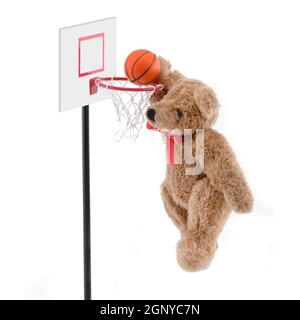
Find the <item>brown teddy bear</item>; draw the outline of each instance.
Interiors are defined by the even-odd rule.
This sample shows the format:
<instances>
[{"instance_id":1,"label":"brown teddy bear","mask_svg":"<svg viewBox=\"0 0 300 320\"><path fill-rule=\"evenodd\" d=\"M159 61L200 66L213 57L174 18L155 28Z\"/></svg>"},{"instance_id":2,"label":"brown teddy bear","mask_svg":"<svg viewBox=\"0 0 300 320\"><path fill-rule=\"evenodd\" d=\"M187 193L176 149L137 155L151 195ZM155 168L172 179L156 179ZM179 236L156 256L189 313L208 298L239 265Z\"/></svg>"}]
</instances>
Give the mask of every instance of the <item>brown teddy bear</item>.
<instances>
[{"instance_id":1,"label":"brown teddy bear","mask_svg":"<svg viewBox=\"0 0 300 320\"><path fill-rule=\"evenodd\" d=\"M169 216L181 232L181 239L177 245L177 261L182 268L187 271L196 271L207 268L213 259L217 246L217 239L232 209L239 213L247 213L252 210L253 202L253 197L233 152L227 141L222 135L211 128L218 117L219 103L212 89L202 82L186 78L180 72L171 70L171 64L160 56L161 70L158 82L163 84L164 89L151 95L150 105L146 113L148 121L155 129L166 133L176 129L182 131L182 139L190 141L192 153L195 159L194 165L189 160L173 165L167 164L166 177L161 187L161 193L165 208ZM187 169L197 165L197 161L201 156L204 160L203 170L195 174L188 173ZM203 148L196 152L196 133L199 129L203 129ZM185 135L185 129L190 129L190 140ZM186 142L182 144L180 151L188 146Z\"/></svg>"}]
</instances>

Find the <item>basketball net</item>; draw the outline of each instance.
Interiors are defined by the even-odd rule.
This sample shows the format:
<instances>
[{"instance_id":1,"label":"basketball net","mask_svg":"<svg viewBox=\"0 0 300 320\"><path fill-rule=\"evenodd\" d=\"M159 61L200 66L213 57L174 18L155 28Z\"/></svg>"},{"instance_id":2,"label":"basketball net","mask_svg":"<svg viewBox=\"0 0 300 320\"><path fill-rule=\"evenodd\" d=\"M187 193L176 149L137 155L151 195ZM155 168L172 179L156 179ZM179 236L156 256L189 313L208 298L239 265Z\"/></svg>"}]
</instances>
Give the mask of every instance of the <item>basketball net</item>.
<instances>
[{"instance_id":1,"label":"basketball net","mask_svg":"<svg viewBox=\"0 0 300 320\"><path fill-rule=\"evenodd\" d=\"M144 112L147 106L148 106L149 98L154 91L158 90L162 90L163 86L159 84L140 86L138 86L127 80L127 78L119 78L116 77L112 78L94 78L90 83L90 88L91 94L97 93L97 87L106 90L106 92L110 97L114 105L117 115L117 120L119 123L119 128L115 135L116 142L124 138L128 138L133 142L137 139L145 121L145 117Z\"/></svg>"}]
</instances>

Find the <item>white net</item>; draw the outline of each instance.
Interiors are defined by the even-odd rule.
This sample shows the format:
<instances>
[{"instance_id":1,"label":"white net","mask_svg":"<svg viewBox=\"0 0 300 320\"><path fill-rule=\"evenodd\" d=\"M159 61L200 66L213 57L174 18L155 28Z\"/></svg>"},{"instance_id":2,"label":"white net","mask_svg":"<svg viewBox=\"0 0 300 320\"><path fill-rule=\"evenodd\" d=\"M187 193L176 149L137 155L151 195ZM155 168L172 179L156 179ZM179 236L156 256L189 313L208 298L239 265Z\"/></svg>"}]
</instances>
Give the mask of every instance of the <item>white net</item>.
<instances>
[{"instance_id":1,"label":"white net","mask_svg":"<svg viewBox=\"0 0 300 320\"><path fill-rule=\"evenodd\" d=\"M123 138L128 138L133 142L137 139L145 121L145 117L144 112L148 104L148 100L151 95L155 90L155 86L147 86L147 88L154 88L150 91L133 91L119 90L105 89L110 96L115 108L117 115L117 119L119 123L119 128L115 136L116 141L119 141ZM105 86L112 86L122 88L131 88L135 85L130 82L122 80L121 81L112 79L113 80L105 80Z\"/></svg>"}]
</instances>

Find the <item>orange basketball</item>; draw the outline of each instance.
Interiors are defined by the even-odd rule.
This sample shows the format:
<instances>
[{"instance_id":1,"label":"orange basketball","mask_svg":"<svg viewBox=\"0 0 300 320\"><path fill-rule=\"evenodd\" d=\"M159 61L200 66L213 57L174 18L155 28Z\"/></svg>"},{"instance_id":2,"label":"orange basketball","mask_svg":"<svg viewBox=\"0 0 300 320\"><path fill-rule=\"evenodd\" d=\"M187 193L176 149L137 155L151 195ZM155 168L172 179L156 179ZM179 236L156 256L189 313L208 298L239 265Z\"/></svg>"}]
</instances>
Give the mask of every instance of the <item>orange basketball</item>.
<instances>
[{"instance_id":1,"label":"orange basketball","mask_svg":"<svg viewBox=\"0 0 300 320\"><path fill-rule=\"evenodd\" d=\"M129 54L125 62L124 67L125 73L128 79L132 82L139 85L145 85L150 84L155 82L159 76L160 72L160 61L158 57L152 52L144 49L136 50Z\"/></svg>"}]
</instances>

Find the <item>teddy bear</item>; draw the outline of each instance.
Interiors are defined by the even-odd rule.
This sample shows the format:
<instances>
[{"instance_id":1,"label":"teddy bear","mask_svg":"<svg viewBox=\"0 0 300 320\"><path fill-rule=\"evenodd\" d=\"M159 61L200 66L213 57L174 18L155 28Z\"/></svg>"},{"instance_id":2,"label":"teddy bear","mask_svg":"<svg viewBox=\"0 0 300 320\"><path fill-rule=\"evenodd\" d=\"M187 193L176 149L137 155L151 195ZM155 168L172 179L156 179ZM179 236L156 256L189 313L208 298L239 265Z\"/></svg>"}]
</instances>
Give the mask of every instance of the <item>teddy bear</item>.
<instances>
[{"instance_id":1,"label":"teddy bear","mask_svg":"<svg viewBox=\"0 0 300 320\"><path fill-rule=\"evenodd\" d=\"M253 206L253 197L243 173L231 148L224 136L212 128L217 119L220 105L215 94L211 88L201 81L187 78L178 71L172 69L170 62L159 56L161 67L161 71L157 82L163 84L163 90L155 92L150 99L150 104L146 111L146 118L151 127L166 134L176 130L180 132L184 141L180 149L188 148L186 141L189 141L194 162L184 161L172 165L168 162L166 170L166 176L161 186L161 194L165 209L168 215L180 231L181 238L177 244L177 262L183 270L193 272L206 269L212 261L218 246L217 241L219 235L232 210L238 213L250 213ZM196 132L199 128L202 133L203 147L196 153ZM196 161L202 157L203 168L191 174L188 170L198 165ZM184 133L189 131L189 137Z\"/></svg>"}]
</instances>

